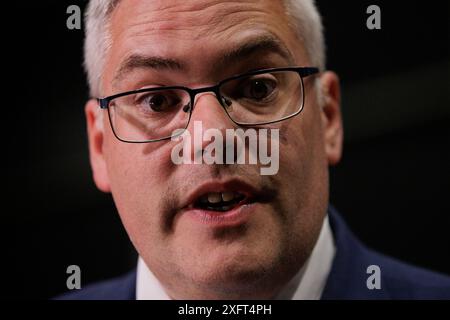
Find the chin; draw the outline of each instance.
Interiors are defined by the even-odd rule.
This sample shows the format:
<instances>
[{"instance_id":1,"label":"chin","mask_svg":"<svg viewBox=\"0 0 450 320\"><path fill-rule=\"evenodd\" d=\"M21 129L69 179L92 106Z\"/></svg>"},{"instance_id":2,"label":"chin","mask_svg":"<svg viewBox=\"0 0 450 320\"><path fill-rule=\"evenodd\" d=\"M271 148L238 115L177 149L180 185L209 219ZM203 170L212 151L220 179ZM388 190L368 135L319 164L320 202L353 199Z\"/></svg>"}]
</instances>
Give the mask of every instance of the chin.
<instances>
[{"instance_id":1,"label":"chin","mask_svg":"<svg viewBox=\"0 0 450 320\"><path fill-rule=\"evenodd\" d=\"M234 288L237 286L250 286L260 281L264 277L268 277L268 271L277 273L282 266L280 263L282 254L273 248L269 250L262 245L250 245L243 242L239 243L236 242L228 245L224 244L207 254L193 262L191 270L185 270L194 280L205 285Z\"/></svg>"}]
</instances>

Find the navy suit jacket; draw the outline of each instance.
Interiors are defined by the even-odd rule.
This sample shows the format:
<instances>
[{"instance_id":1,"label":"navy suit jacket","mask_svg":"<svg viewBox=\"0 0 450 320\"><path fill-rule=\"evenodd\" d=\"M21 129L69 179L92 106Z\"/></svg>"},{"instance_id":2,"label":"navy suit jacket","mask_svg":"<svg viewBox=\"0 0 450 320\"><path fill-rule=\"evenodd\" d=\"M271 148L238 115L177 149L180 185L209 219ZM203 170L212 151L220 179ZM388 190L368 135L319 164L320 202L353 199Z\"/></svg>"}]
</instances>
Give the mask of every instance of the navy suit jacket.
<instances>
[{"instance_id":1,"label":"navy suit jacket","mask_svg":"<svg viewBox=\"0 0 450 320\"><path fill-rule=\"evenodd\" d=\"M329 213L330 224L333 232L336 248L336 253L326 285L321 299L450 299L450 277L408 265L375 252L365 247L351 232L335 209L330 206ZM56 299L74 299L95 300L99 299L116 300L134 300L136 287L136 270L121 277L88 286L79 290L75 290L61 296ZM366 273L369 265L379 266L381 278L381 288L369 290L367 286L367 279L371 274Z\"/></svg>"}]
</instances>

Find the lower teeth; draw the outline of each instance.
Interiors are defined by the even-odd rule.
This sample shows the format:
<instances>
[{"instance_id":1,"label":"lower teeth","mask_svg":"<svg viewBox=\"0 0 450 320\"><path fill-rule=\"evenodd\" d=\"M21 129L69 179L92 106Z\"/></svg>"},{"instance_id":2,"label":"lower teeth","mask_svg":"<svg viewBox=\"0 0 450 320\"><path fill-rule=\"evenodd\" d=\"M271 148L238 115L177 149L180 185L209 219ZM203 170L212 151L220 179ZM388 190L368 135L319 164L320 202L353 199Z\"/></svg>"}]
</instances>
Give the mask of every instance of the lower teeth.
<instances>
[{"instance_id":1,"label":"lower teeth","mask_svg":"<svg viewBox=\"0 0 450 320\"><path fill-rule=\"evenodd\" d=\"M211 207L207 206L205 208L206 210L215 211L227 211L233 208L233 206L229 206L231 205L227 206L215 207Z\"/></svg>"},{"instance_id":2,"label":"lower teeth","mask_svg":"<svg viewBox=\"0 0 450 320\"><path fill-rule=\"evenodd\" d=\"M225 205L219 206L215 206L213 207L208 205L204 206L200 206L207 210L214 211L218 211L223 212L221 211L226 211L230 210L240 202L238 201L233 201L232 203Z\"/></svg>"},{"instance_id":3,"label":"lower teeth","mask_svg":"<svg viewBox=\"0 0 450 320\"><path fill-rule=\"evenodd\" d=\"M222 211L227 211L233 208L231 207L233 206L225 206L221 207L217 210Z\"/></svg>"}]
</instances>

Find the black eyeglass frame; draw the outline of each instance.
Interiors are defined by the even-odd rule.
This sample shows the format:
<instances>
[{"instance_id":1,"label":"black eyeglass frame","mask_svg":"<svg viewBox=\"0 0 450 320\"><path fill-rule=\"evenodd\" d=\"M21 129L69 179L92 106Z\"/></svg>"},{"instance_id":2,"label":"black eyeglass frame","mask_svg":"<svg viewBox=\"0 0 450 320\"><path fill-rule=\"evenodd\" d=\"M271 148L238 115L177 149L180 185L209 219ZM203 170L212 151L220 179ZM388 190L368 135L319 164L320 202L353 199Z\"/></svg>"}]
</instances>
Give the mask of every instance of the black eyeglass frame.
<instances>
[{"instance_id":1,"label":"black eyeglass frame","mask_svg":"<svg viewBox=\"0 0 450 320\"><path fill-rule=\"evenodd\" d=\"M179 129L186 130L189 124L194 107L195 98L197 94L205 92L213 92L229 118L235 125L246 127L263 125L275 123L283 121L298 115L303 109L305 100L304 85L303 78L312 75L319 73L319 69L315 67L283 67L279 68L273 68L261 69L240 74L235 75L231 77L222 80L215 85L211 86L194 89L182 86L168 86L147 88L124 92L102 98L96 98L100 108L108 110L108 116L111 128L116 138L121 141L127 143L145 143L156 142L170 139L175 136L173 135L161 138L142 141L131 141L120 138L115 131L114 126L112 122L110 110L109 106L111 101L117 98L129 95L148 92L164 90L184 90L189 94L190 100L189 116L185 127ZM243 123L235 121L228 113L224 98L220 92L220 88L223 84L243 77L274 72L282 72L285 71L293 71L298 73L300 77L302 89L302 97L301 106L298 111L292 114L276 120L256 123Z\"/></svg>"}]
</instances>

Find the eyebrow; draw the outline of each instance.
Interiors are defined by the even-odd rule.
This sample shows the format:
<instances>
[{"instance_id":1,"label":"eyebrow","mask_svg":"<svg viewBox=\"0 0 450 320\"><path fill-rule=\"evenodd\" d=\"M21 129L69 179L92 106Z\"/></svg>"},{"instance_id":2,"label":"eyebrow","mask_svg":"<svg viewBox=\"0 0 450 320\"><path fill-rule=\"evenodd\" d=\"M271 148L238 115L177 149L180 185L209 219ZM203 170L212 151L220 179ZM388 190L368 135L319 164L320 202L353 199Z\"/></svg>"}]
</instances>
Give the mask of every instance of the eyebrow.
<instances>
[{"instance_id":1,"label":"eyebrow","mask_svg":"<svg viewBox=\"0 0 450 320\"><path fill-rule=\"evenodd\" d=\"M121 64L112 82L117 82L123 78L126 74L136 69L148 69L165 70L169 69L174 70L180 70L184 69L184 65L180 62L176 60L162 57L158 56L145 56L137 54L133 54L124 60Z\"/></svg>"},{"instance_id":2,"label":"eyebrow","mask_svg":"<svg viewBox=\"0 0 450 320\"><path fill-rule=\"evenodd\" d=\"M284 44L274 36L268 34L266 35L262 35L252 38L244 43L223 53L217 62L224 67L238 60L248 58L256 54L260 54L275 53L287 60L289 64L293 64L293 56ZM118 82L128 73L136 69L174 70L177 71L187 69L184 63L178 60L157 56L148 56L137 54L133 54L124 60L120 66L114 77L113 82Z\"/></svg>"},{"instance_id":3,"label":"eyebrow","mask_svg":"<svg viewBox=\"0 0 450 320\"><path fill-rule=\"evenodd\" d=\"M262 35L251 39L247 41L243 44L226 52L225 52L220 59L220 63L223 65L227 65L241 59L247 58L252 56L256 54L260 54L275 53L281 56L287 60L292 65L294 60L292 55L285 45L279 40L275 37L271 35Z\"/></svg>"}]
</instances>

